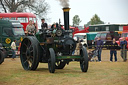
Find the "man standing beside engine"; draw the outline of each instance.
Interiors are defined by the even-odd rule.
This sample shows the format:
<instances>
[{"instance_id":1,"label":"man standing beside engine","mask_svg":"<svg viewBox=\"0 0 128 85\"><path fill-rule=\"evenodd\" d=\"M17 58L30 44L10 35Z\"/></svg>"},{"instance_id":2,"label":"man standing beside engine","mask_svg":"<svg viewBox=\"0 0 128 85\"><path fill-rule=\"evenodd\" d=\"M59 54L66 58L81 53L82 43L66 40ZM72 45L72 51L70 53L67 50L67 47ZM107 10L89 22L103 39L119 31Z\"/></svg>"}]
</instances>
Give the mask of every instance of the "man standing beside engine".
<instances>
[{"instance_id":1,"label":"man standing beside engine","mask_svg":"<svg viewBox=\"0 0 128 85\"><path fill-rule=\"evenodd\" d=\"M117 62L117 52L118 44L116 43L116 39L114 37L113 40L110 44L111 45L110 48L110 62L113 62L113 53L115 57L115 62Z\"/></svg>"},{"instance_id":2,"label":"man standing beside engine","mask_svg":"<svg viewBox=\"0 0 128 85\"><path fill-rule=\"evenodd\" d=\"M45 24L45 19L41 19L42 25L41 23L41 28L42 30L47 29L48 29L48 26L46 22Z\"/></svg>"},{"instance_id":3,"label":"man standing beside engine","mask_svg":"<svg viewBox=\"0 0 128 85\"><path fill-rule=\"evenodd\" d=\"M97 40L97 45L96 49L98 50L98 61L101 62L101 51L102 53L103 42L99 36Z\"/></svg>"},{"instance_id":4,"label":"man standing beside engine","mask_svg":"<svg viewBox=\"0 0 128 85\"><path fill-rule=\"evenodd\" d=\"M16 60L14 59L16 56L16 52L15 54L16 48L16 42L15 44L16 40L15 40L11 43L12 55L12 60Z\"/></svg>"},{"instance_id":5,"label":"man standing beside engine","mask_svg":"<svg viewBox=\"0 0 128 85\"><path fill-rule=\"evenodd\" d=\"M124 60L125 62L127 59L127 40L126 42L125 37L122 38L124 39L120 42L121 50L121 56Z\"/></svg>"}]
</instances>

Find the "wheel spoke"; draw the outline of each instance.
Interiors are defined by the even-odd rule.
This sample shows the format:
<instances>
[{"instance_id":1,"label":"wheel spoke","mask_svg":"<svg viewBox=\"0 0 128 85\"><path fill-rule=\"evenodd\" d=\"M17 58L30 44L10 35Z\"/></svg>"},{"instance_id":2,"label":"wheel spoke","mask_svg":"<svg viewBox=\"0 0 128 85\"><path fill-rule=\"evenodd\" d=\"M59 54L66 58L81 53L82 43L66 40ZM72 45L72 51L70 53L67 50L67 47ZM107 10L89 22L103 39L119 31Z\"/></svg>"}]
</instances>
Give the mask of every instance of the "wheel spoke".
<instances>
[{"instance_id":1,"label":"wheel spoke","mask_svg":"<svg viewBox=\"0 0 128 85\"><path fill-rule=\"evenodd\" d=\"M34 62L32 61L34 60L30 59L31 64Z\"/></svg>"},{"instance_id":2,"label":"wheel spoke","mask_svg":"<svg viewBox=\"0 0 128 85\"><path fill-rule=\"evenodd\" d=\"M31 61L30 60L28 61L29 65L27 66L31 67L32 65Z\"/></svg>"},{"instance_id":3,"label":"wheel spoke","mask_svg":"<svg viewBox=\"0 0 128 85\"><path fill-rule=\"evenodd\" d=\"M56 65L59 66L61 62L62 61L58 61L57 63L56 61Z\"/></svg>"},{"instance_id":4,"label":"wheel spoke","mask_svg":"<svg viewBox=\"0 0 128 85\"><path fill-rule=\"evenodd\" d=\"M33 48L31 44L29 48L29 49L31 53L33 52Z\"/></svg>"},{"instance_id":5,"label":"wheel spoke","mask_svg":"<svg viewBox=\"0 0 128 85\"><path fill-rule=\"evenodd\" d=\"M24 47L29 47L24 43L22 43L26 46Z\"/></svg>"},{"instance_id":6,"label":"wheel spoke","mask_svg":"<svg viewBox=\"0 0 128 85\"><path fill-rule=\"evenodd\" d=\"M57 67L59 64L59 62L56 62Z\"/></svg>"},{"instance_id":7,"label":"wheel spoke","mask_svg":"<svg viewBox=\"0 0 128 85\"><path fill-rule=\"evenodd\" d=\"M27 45L30 45L30 42L27 38Z\"/></svg>"},{"instance_id":8,"label":"wheel spoke","mask_svg":"<svg viewBox=\"0 0 128 85\"><path fill-rule=\"evenodd\" d=\"M33 62L33 58L32 55L29 59L32 64Z\"/></svg>"},{"instance_id":9,"label":"wheel spoke","mask_svg":"<svg viewBox=\"0 0 128 85\"><path fill-rule=\"evenodd\" d=\"M29 49L31 49L32 45L31 46L30 44Z\"/></svg>"},{"instance_id":10,"label":"wheel spoke","mask_svg":"<svg viewBox=\"0 0 128 85\"><path fill-rule=\"evenodd\" d=\"M27 58L25 62L24 60L24 64L29 62L28 61Z\"/></svg>"}]
</instances>

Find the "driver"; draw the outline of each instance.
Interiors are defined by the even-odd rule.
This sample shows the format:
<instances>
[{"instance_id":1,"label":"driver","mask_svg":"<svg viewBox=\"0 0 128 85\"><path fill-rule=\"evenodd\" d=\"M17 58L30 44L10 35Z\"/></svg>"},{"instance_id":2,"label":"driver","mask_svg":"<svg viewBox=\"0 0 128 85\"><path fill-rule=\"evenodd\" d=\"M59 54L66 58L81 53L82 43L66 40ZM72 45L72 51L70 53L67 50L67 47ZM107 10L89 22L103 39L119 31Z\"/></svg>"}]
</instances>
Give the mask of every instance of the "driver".
<instances>
[{"instance_id":1,"label":"driver","mask_svg":"<svg viewBox=\"0 0 128 85\"><path fill-rule=\"evenodd\" d=\"M24 33L27 33L29 35L34 35L35 33L35 27L32 22L32 20L30 20L29 23L26 28L26 32Z\"/></svg>"},{"instance_id":2,"label":"driver","mask_svg":"<svg viewBox=\"0 0 128 85\"><path fill-rule=\"evenodd\" d=\"M43 19L45 18L41 19L42 24L41 25L42 30L47 29L48 29L48 26L46 22L45 24L45 19Z\"/></svg>"}]
</instances>

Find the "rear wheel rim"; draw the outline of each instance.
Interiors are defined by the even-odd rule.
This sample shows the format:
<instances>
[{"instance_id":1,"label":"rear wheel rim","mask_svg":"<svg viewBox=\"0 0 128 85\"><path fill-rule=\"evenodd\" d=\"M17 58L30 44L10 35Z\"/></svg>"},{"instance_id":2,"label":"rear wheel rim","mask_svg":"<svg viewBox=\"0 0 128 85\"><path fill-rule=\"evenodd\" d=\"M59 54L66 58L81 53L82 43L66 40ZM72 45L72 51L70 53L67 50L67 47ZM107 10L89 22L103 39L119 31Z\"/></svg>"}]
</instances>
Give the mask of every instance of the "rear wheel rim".
<instances>
[{"instance_id":1,"label":"rear wheel rim","mask_svg":"<svg viewBox=\"0 0 128 85\"><path fill-rule=\"evenodd\" d=\"M32 37L28 38L25 38L22 43L21 46L20 52L21 50L20 55L20 57L22 65L25 70L36 70L37 67L39 62L38 59L37 50L38 52L37 48L36 44L37 46L37 42L33 40L35 39Z\"/></svg>"}]
</instances>

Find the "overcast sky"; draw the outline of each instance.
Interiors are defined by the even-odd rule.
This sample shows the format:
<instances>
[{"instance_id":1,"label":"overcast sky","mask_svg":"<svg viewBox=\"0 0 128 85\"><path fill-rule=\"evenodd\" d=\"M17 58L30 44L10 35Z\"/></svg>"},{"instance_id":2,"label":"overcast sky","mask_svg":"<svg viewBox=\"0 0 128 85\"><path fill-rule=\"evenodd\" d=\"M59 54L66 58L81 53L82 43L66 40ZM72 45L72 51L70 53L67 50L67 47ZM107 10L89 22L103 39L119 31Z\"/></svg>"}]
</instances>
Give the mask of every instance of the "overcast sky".
<instances>
[{"instance_id":1,"label":"overcast sky","mask_svg":"<svg viewBox=\"0 0 128 85\"><path fill-rule=\"evenodd\" d=\"M94 14L97 14L100 18L100 19L106 23L110 22L111 23L128 23L128 0L69 0L70 7L69 5L70 9L71 7L70 14L70 25L72 25L72 19L75 15L79 15L79 16L82 21L80 24L80 25L84 25L85 24L89 21L90 21L90 20ZM60 17L62 23L63 25L63 13L62 9L63 7L61 6L59 1L55 0L46 0L46 2L50 5L50 9L48 14L47 17L51 19L46 23L51 24L54 22L58 22Z\"/></svg>"}]
</instances>

